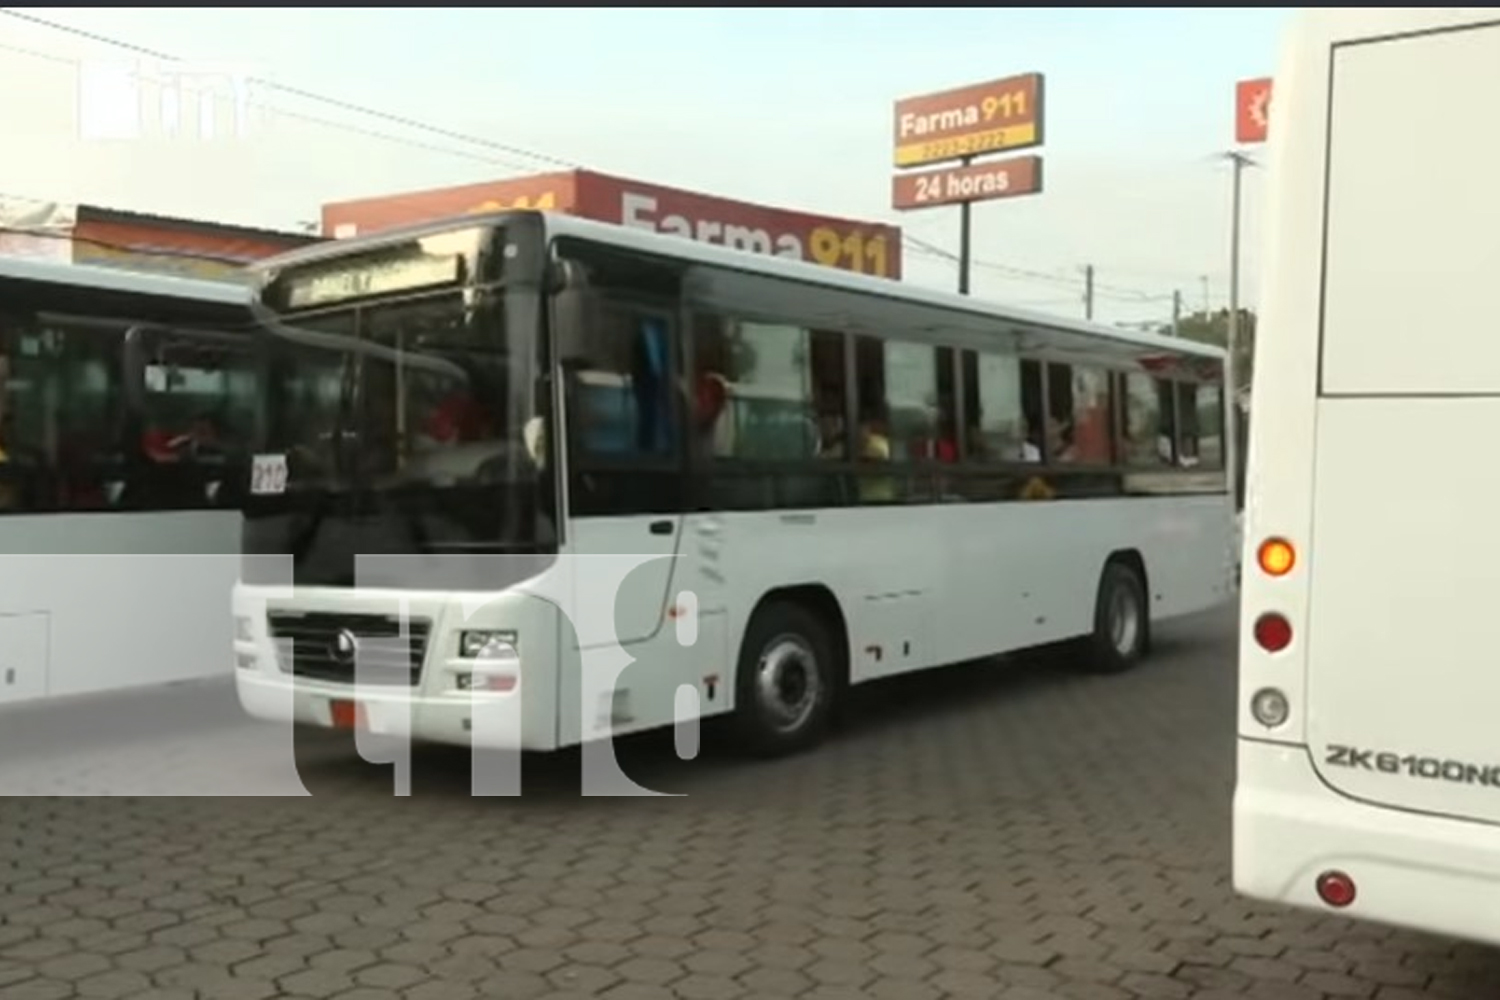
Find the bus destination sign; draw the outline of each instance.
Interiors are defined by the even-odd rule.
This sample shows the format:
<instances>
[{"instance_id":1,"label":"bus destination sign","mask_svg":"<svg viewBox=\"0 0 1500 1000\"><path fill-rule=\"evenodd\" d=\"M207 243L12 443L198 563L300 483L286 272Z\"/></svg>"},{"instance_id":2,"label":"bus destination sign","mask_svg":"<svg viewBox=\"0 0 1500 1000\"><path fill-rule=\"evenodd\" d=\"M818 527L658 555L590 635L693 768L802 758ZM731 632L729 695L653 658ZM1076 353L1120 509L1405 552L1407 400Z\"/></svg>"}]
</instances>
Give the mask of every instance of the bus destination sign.
<instances>
[{"instance_id":1,"label":"bus destination sign","mask_svg":"<svg viewBox=\"0 0 1500 1000\"><path fill-rule=\"evenodd\" d=\"M424 255L359 262L333 270L321 270L303 274L293 274L288 277L286 301L289 309L309 308L357 298L410 291L456 282L461 277L461 257L457 255Z\"/></svg>"}]
</instances>

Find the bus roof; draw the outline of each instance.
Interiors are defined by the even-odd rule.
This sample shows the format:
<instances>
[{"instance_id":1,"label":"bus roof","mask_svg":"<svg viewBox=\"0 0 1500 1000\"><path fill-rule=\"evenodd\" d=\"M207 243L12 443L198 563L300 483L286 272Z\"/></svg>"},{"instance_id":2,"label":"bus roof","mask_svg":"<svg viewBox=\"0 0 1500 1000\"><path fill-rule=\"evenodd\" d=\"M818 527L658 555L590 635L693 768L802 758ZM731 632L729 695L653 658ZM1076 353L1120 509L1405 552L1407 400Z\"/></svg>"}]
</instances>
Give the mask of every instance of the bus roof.
<instances>
[{"instance_id":1,"label":"bus roof","mask_svg":"<svg viewBox=\"0 0 1500 1000\"><path fill-rule=\"evenodd\" d=\"M1500 21L1495 8L1304 8L1297 14L1290 27L1291 34L1301 43L1320 48L1342 43L1369 41L1395 36L1418 34L1430 31L1496 23Z\"/></svg>"},{"instance_id":2,"label":"bus roof","mask_svg":"<svg viewBox=\"0 0 1500 1000\"><path fill-rule=\"evenodd\" d=\"M81 286L100 290L168 299L193 300L232 306L248 306L254 299L254 289L248 284L142 273L108 267L41 261L28 258L0 256L0 280L24 281L76 287Z\"/></svg>"},{"instance_id":3,"label":"bus roof","mask_svg":"<svg viewBox=\"0 0 1500 1000\"><path fill-rule=\"evenodd\" d=\"M293 250L255 262L247 270L260 275L288 267L335 259L351 253L457 230L498 225L515 216L544 216L547 230L552 236L569 236L642 252L692 261L775 278L781 278L1004 321L1020 323L1107 340L1149 351L1223 359L1227 353L1220 348L1184 339L1068 318L873 276L857 274L801 260L792 260L564 214L515 210L444 218Z\"/></svg>"}]
</instances>

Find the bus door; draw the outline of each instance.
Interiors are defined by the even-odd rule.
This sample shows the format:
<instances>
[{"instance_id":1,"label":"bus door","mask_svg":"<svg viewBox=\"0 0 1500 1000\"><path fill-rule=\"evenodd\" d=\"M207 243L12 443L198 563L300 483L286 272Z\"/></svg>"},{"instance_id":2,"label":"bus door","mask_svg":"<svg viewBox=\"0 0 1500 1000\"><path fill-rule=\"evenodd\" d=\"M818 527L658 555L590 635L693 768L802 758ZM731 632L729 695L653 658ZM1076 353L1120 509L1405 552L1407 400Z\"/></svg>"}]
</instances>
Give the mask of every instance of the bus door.
<instances>
[{"instance_id":1,"label":"bus door","mask_svg":"<svg viewBox=\"0 0 1500 1000\"><path fill-rule=\"evenodd\" d=\"M683 505L686 494L681 427L684 406L679 398L673 314L648 302L596 301L589 309L591 324L607 334L592 338L587 355L575 355L563 365L569 447L569 525L567 549L574 558L574 623L581 657L618 646L636 666L621 681L617 703L609 691L586 690L583 676L565 671L561 704L594 706L618 733L671 721L673 698L682 669L673 635L674 566L682 541ZM563 717L564 737L576 720Z\"/></svg>"}]
</instances>

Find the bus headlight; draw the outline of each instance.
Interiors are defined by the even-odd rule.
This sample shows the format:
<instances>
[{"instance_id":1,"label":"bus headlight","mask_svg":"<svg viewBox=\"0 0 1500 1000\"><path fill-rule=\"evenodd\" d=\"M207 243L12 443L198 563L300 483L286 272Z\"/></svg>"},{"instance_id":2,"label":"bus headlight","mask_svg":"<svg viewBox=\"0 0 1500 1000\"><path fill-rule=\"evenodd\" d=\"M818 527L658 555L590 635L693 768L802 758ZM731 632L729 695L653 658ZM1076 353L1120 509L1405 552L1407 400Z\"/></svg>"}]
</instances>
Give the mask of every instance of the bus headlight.
<instances>
[{"instance_id":1,"label":"bus headlight","mask_svg":"<svg viewBox=\"0 0 1500 1000\"><path fill-rule=\"evenodd\" d=\"M255 641L254 620L248 616L237 615L234 620L236 641L247 642Z\"/></svg>"},{"instance_id":2,"label":"bus headlight","mask_svg":"<svg viewBox=\"0 0 1500 1000\"><path fill-rule=\"evenodd\" d=\"M494 659L516 656L517 634L514 630L474 630L461 632L459 654L462 659Z\"/></svg>"}]
</instances>

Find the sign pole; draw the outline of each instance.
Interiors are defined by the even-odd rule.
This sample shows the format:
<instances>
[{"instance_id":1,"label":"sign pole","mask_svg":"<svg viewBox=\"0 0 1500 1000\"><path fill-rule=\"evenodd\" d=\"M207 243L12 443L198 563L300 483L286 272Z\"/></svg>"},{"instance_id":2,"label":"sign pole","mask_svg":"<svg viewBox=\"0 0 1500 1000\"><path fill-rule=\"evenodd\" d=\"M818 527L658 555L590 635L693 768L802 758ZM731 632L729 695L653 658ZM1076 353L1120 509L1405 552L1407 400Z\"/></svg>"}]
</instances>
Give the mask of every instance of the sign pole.
<instances>
[{"instance_id":1,"label":"sign pole","mask_svg":"<svg viewBox=\"0 0 1500 1000\"><path fill-rule=\"evenodd\" d=\"M967 296L970 292L970 280L972 249L971 245L972 213L972 201L966 200L960 204L960 232L958 290L959 294ZM966 156L960 159L960 167L969 167L972 163L974 158Z\"/></svg>"}]
</instances>

